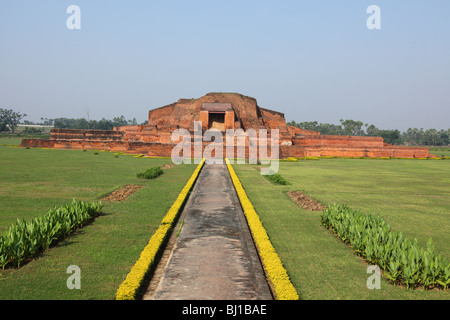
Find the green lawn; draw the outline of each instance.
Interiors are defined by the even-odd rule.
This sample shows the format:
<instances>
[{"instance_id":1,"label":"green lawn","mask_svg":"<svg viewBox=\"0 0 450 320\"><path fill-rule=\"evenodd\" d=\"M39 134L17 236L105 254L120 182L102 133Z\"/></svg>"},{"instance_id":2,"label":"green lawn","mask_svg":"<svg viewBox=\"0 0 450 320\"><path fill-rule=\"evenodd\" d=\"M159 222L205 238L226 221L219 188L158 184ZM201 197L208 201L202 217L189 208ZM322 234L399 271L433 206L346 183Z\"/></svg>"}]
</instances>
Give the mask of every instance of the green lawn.
<instances>
[{"instance_id":1,"label":"green lawn","mask_svg":"<svg viewBox=\"0 0 450 320\"><path fill-rule=\"evenodd\" d=\"M437 252L450 259L450 160L377 160L323 159L297 162L281 162L279 173L292 184L285 186L276 185L261 176L254 166L246 165L234 165L237 174L268 232L271 239L302 299L450 299L449 292L435 291L409 290L393 286L383 278L380 290L368 290L366 284L367 279L370 275L366 273L368 264L358 257L336 237L320 225L320 212L305 211L291 200L285 193L290 190L300 190L324 204L338 202L347 204L366 213L379 214L384 217L393 228L411 239L417 238L420 244L425 246L428 238L432 236Z\"/></svg>"},{"instance_id":2,"label":"green lawn","mask_svg":"<svg viewBox=\"0 0 450 320\"><path fill-rule=\"evenodd\" d=\"M21 142L23 140L16 137L7 137L0 135L0 145L19 145Z\"/></svg>"},{"instance_id":3,"label":"green lawn","mask_svg":"<svg viewBox=\"0 0 450 320\"><path fill-rule=\"evenodd\" d=\"M43 214L50 208L69 202L74 198L81 200L98 200L102 195L126 184L142 184L146 186L124 202L116 203L105 202L104 214L90 224L19 269L0 270L0 299L113 299L115 292L197 165L180 165L164 171L163 175L153 180L139 180L135 174L151 167L169 163L170 159L142 159L127 155L115 157L113 153L75 150L53 150L17 148L19 139L0 138L0 233L19 217L29 219ZM235 165L235 169L266 228L302 299L449 299L449 292L423 292L419 290L411 291L393 286L383 279L381 290L367 290L367 264L328 231L320 226L320 213L305 211L290 200L286 193L290 190L301 190L323 203L341 202L368 213L379 213L397 230L412 238L417 238L422 246L432 236L437 252L450 259L450 164L449 160L364 160L324 159L317 161L281 162L279 173L292 184L286 186L276 185L260 175L255 166ZM81 267L81 290L70 290L66 288L67 268L70 264Z\"/></svg>"},{"instance_id":4,"label":"green lawn","mask_svg":"<svg viewBox=\"0 0 450 320\"><path fill-rule=\"evenodd\" d=\"M448 157L450 157L450 147L430 147L430 152L435 155L439 157L443 156Z\"/></svg>"},{"instance_id":5,"label":"green lawn","mask_svg":"<svg viewBox=\"0 0 450 320\"><path fill-rule=\"evenodd\" d=\"M180 165L164 171L163 175L153 180L143 180L136 178L136 174L154 166L158 166L171 162L171 159L157 159L135 158L130 155L122 155L116 158L113 153L99 152L95 156L95 151L27 149L14 147L21 140L3 139L0 143L0 223L0 233L18 218L30 219L43 214L49 209L71 201L73 199L98 201L101 195L127 184L141 184L146 186L125 201L114 203L105 201L104 214L91 223L19 269L0 270L0 299L113 299L116 291L181 190L195 169L197 165ZM70 265L78 265L81 270L81 290L67 290L66 282L69 275L65 272Z\"/></svg>"}]
</instances>

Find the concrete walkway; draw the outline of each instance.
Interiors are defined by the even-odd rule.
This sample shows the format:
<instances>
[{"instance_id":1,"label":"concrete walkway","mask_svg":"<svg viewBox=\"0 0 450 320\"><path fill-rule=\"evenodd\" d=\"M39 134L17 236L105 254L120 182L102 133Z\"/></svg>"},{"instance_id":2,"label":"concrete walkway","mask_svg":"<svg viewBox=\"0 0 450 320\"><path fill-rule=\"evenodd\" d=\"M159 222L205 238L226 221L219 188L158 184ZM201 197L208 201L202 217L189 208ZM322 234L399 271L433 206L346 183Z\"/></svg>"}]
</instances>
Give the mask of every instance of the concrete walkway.
<instances>
[{"instance_id":1,"label":"concrete walkway","mask_svg":"<svg viewBox=\"0 0 450 320\"><path fill-rule=\"evenodd\" d=\"M142 299L165 300L196 300L201 299L228 300L273 299L271 294L244 216L227 169L225 165L209 165L205 164L181 216L180 220L185 220L181 232L176 240L167 262L158 278L159 282L150 287Z\"/></svg>"}]
</instances>

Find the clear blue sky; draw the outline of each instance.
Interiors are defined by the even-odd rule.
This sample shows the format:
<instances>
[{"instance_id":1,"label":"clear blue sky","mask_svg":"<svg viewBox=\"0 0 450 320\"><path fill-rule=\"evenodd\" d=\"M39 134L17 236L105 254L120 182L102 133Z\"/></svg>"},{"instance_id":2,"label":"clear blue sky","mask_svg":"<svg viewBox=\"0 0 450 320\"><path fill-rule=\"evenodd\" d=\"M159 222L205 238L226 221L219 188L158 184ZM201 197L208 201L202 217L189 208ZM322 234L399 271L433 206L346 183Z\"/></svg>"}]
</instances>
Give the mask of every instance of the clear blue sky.
<instances>
[{"instance_id":1,"label":"clear blue sky","mask_svg":"<svg viewBox=\"0 0 450 320\"><path fill-rule=\"evenodd\" d=\"M37 1L1 0L0 8L0 107L13 109L28 114L27 120L37 121L42 117L85 117L88 108L91 120L123 115L128 119L136 118L140 123L146 119L148 110L174 102L181 98L197 98L209 92L236 92L255 97L260 106L284 112L287 120L339 123L339 119L351 119L373 124L382 129L405 129L409 127L446 129L450 127L450 0L410 1L382 1L377 0L329 1L197 0L181 1L119 1L43 0ZM67 8L72 3L81 8L81 30L70 30L66 28ZM366 8L373 3L381 8L381 30L368 30Z\"/></svg>"}]
</instances>

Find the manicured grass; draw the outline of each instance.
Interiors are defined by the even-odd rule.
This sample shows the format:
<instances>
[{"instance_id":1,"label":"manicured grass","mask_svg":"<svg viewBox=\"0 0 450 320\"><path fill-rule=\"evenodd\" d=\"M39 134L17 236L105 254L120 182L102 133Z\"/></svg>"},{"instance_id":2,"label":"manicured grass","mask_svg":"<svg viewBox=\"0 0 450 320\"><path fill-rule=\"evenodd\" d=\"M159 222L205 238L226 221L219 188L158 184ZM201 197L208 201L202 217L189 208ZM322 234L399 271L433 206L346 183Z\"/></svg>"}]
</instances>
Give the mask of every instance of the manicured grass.
<instances>
[{"instance_id":1,"label":"manicured grass","mask_svg":"<svg viewBox=\"0 0 450 320\"><path fill-rule=\"evenodd\" d=\"M0 233L18 218L28 219L42 215L49 209L70 202L74 197L78 200L97 200L106 193L126 184L141 184L146 186L125 201L118 203L105 203L104 214L88 225L20 269L0 270L0 299L113 299L117 289L128 273L169 208L195 169L197 165L180 165L164 171L163 175L153 180L139 180L135 174L152 167L169 163L171 159L140 159L126 154L115 158L113 153L75 150L52 150L16 148L21 139L0 139ZM379 213L398 231L411 238L417 238L423 247L432 236L437 252L450 259L450 187L448 183L450 176L450 162L421 160L357 160L332 159L315 161L281 162L279 173L292 184L287 186L275 185L260 175L253 165L234 165L235 170L254 205L277 251L302 299L450 299L448 292L423 292L419 290L411 291L393 286L383 278L380 290L367 290L367 265L337 238L320 225L320 213L306 211L291 201L285 193L289 190L300 190L325 204L339 202L368 213ZM67 268L71 265L78 265L81 270L81 290L70 290L66 288Z\"/></svg>"},{"instance_id":2,"label":"manicured grass","mask_svg":"<svg viewBox=\"0 0 450 320\"><path fill-rule=\"evenodd\" d=\"M413 291L393 286L383 276L380 290L367 290L366 282L370 274L366 273L368 264L354 254L353 250L345 245L334 235L320 225L320 212L306 211L292 201L285 193L290 190L302 191L324 204L338 202L347 204L366 213L379 214L384 217L393 229L412 239L417 238L420 245L425 247L428 239L432 237L437 252L450 260L450 188L449 182L450 177L450 161L410 160L392 160L386 161L376 160L324 159L316 161L281 162L279 173L292 184L288 186L275 186L260 175L253 165L237 165L233 166L262 221L296 288L302 299L450 299L449 292L435 291L424 292L420 290Z\"/></svg>"},{"instance_id":3,"label":"manicured grass","mask_svg":"<svg viewBox=\"0 0 450 320\"><path fill-rule=\"evenodd\" d=\"M163 175L153 180L142 180L137 178L135 174L148 168L170 163L170 159L157 159L135 158L130 155L120 155L117 159L113 153L88 151L74 150L56 150L30 149L0 146L0 233L18 218L30 219L44 214L49 208L70 202L74 197L78 200L97 200L106 193L126 184L140 184L146 186L127 200L115 203L104 202L103 214L92 222L19 269L0 270L0 299L113 299L117 289L128 273L141 252L195 169L197 165L180 165L164 171ZM78 265L81 270L81 290L69 290L66 285L67 278L71 275L65 272L70 265Z\"/></svg>"},{"instance_id":4,"label":"manicured grass","mask_svg":"<svg viewBox=\"0 0 450 320\"><path fill-rule=\"evenodd\" d=\"M430 147L430 152L435 155L439 157L443 156L448 157L450 157L450 147Z\"/></svg>"},{"instance_id":5,"label":"manicured grass","mask_svg":"<svg viewBox=\"0 0 450 320\"><path fill-rule=\"evenodd\" d=\"M22 139L15 137L7 137L0 135L0 145L19 145L21 143Z\"/></svg>"}]
</instances>

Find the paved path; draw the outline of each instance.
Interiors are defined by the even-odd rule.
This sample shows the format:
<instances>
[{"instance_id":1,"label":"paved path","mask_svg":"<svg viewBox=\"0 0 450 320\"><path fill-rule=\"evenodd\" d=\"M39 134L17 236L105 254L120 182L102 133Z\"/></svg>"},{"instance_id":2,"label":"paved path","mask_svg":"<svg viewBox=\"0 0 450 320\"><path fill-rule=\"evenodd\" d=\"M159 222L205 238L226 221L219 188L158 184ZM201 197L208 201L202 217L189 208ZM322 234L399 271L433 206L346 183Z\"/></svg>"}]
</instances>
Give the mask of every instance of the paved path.
<instances>
[{"instance_id":1,"label":"paved path","mask_svg":"<svg viewBox=\"0 0 450 320\"><path fill-rule=\"evenodd\" d=\"M157 289L149 290L143 299L166 300L195 300L200 299L229 300L272 299L271 294L247 225L230 177L226 165L205 165L200 174L180 219L184 219L184 224L158 283L152 285Z\"/></svg>"}]
</instances>

